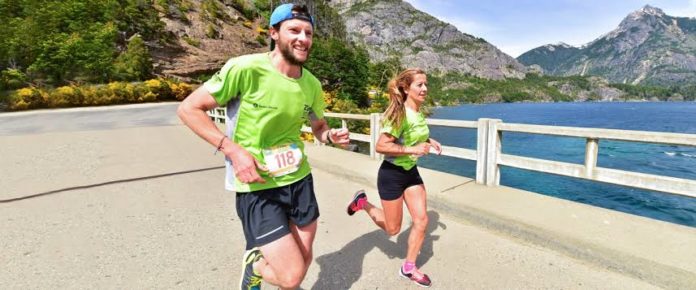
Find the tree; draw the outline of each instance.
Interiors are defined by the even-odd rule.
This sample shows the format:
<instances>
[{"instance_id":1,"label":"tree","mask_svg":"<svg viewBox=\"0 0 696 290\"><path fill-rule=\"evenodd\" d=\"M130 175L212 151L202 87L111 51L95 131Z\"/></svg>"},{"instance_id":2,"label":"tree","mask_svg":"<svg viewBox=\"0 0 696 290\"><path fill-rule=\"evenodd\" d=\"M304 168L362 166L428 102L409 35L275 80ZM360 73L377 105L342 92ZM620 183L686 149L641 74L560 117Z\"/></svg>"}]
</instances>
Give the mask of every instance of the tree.
<instances>
[{"instance_id":1,"label":"tree","mask_svg":"<svg viewBox=\"0 0 696 290\"><path fill-rule=\"evenodd\" d=\"M306 66L313 74L319 78L322 83L324 90L336 93L339 98L351 101L360 106L367 106L368 102L367 93L369 69L369 60L367 56L367 52L361 48L357 48L337 38L330 38L326 39L316 38L313 44L312 51L312 57L307 61Z\"/></svg>"},{"instance_id":2,"label":"tree","mask_svg":"<svg viewBox=\"0 0 696 290\"><path fill-rule=\"evenodd\" d=\"M136 35L130 39L126 50L122 54L118 56L114 65L114 75L116 79L123 80L140 80L148 78L151 76L153 67L152 61L147 47L142 39L139 35Z\"/></svg>"}]
</instances>

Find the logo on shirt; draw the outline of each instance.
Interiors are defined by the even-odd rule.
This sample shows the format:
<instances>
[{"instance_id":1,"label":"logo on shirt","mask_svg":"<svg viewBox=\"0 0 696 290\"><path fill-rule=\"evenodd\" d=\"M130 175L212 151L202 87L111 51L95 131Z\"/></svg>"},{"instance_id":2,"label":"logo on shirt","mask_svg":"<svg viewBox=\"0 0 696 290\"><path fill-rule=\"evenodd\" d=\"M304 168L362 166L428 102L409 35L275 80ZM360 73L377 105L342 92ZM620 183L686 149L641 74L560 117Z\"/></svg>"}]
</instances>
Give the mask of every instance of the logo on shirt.
<instances>
[{"instance_id":1,"label":"logo on shirt","mask_svg":"<svg viewBox=\"0 0 696 290\"><path fill-rule=\"evenodd\" d=\"M273 106L266 105L255 103L251 102L253 103L251 103L254 108L258 108L271 109L275 110L278 109L277 107Z\"/></svg>"}]
</instances>

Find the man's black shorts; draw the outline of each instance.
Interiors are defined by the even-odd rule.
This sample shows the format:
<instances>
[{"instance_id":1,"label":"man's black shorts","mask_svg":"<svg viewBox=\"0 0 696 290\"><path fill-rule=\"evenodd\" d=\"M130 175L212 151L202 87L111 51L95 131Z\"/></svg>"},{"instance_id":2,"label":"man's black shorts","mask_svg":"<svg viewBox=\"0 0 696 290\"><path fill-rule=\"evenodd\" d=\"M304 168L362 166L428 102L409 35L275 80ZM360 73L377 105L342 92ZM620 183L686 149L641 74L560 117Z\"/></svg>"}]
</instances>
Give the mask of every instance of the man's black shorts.
<instances>
[{"instance_id":1,"label":"man's black shorts","mask_svg":"<svg viewBox=\"0 0 696 290\"><path fill-rule=\"evenodd\" d=\"M246 250L256 247L261 246L274 241L290 233L289 221L300 227L309 225L319 217L319 210L314 191L312 174L310 174L302 179L292 184L282 187L250 192L237 192L236 197L236 209L242 224L247 243Z\"/></svg>"},{"instance_id":2,"label":"man's black shorts","mask_svg":"<svg viewBox=\"0 0 696 290\"><path fill-rule=\"evenodd\" d=\"M378 172L378 189L381 200L395 200L402 196L405 190L410 186L423 184L423 181L416 166L415 166L408 170L406 170L400 166L391 163L387 161L383 161Z\"/></svg>"}]
</instances>

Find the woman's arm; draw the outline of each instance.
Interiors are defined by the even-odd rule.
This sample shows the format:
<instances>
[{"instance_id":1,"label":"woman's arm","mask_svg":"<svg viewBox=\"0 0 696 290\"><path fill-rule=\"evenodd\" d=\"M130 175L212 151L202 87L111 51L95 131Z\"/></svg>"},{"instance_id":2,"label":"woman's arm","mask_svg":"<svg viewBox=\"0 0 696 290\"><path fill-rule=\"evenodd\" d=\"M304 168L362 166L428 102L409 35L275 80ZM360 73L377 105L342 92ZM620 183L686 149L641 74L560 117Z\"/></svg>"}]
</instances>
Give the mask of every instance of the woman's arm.
<instances>
[{"instance_id":1,"label":"woman's arm","mask_svg":"<svg viewBox=\"0 0 696 290\"><path fill-rule=\"evenodd\" d=\"M397 138L387 133L382 133L379 138L376 147L376 151L379 153L391 156L415 155L420 156L428 154L431 145L429 143L425 142L417 144L414 146L405 146L395 143L396 139Z\"/></svg>"}]
</instances>

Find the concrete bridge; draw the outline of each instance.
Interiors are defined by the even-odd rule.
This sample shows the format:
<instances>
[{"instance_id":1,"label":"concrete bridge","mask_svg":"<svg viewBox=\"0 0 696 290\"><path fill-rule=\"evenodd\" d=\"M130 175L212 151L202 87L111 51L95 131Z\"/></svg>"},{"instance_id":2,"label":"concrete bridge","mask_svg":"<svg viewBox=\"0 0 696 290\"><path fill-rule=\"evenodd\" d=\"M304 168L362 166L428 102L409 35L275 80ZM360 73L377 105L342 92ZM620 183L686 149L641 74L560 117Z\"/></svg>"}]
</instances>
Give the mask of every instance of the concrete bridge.
<instances>
[{"instance_id":1,"label":"concrete bridge","mask_svg":"<svg viewBox=\"0 0 696 290\"><path fill-rule=\"evenodd\" d=\"M85 289L198 288L229 289L237 286L244 241L234 206L234 195L223 190L224 169L221 157L213 155L210 146L193 135L174 115L176 103L102 108L0 114L0 289ZM421 170L428 189L430 224L418 265L433 278L433 289L693 289L696 285L696 229L549 197L502 186L484 186L471 179L425 169ZM376 200L376 171L380 162L367 156L324 146L307 145L322 214L315 246L315 259L301 288L306 289L414 289L418 288L396 274L404 255L408 228L396 237L388 238L364 216L346 216L344 205L356 189L366 188L371 199Z\"/></svg>"}]
</instances>

